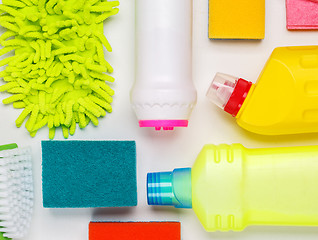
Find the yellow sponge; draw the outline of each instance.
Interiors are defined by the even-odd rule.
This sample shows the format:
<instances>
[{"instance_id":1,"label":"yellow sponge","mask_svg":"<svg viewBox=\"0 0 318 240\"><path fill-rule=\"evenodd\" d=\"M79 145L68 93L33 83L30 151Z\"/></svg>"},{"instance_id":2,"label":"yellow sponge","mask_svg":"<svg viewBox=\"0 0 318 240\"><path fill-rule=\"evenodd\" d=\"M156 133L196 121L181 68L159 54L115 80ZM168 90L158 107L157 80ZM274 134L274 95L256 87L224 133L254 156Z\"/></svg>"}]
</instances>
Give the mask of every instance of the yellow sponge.
<instances>
[{"instance_id":1,"label":"yellow sponge","mask_svg":"<svg viewBox=\"0 0 318 240\"><path fill-rule=\"evenodd\" d=\"M216 39L263 39L265 35L265 0L209 0L209 38Z\"/></svg>"}]
</instances>

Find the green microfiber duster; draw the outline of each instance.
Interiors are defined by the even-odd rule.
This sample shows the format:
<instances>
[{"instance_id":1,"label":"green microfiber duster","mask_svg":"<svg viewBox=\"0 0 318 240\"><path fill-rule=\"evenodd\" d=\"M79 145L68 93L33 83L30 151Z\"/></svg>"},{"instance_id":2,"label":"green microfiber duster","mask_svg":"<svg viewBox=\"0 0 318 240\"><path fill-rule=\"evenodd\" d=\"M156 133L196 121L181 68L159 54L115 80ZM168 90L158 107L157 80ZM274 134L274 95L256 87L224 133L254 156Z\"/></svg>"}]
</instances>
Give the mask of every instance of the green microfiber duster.
<instances>
[{"instance_id":1,"label":"green microfiber duster","mask_svg":"<svg viewBox=\"0 0 318 240\"><path fill-rule=\"evenodd\" d=\"M49 129L49 137L53 140L55 133L55 128L61 126L65 138L75 133L77 122L80 128L84 128L90 121L96 126L99 118L112 111L111 103L114 92L106 82L113 82L114 78L104 73L114 71L104 57L103 44L109 52L112 49L103 33L103 21L118 12L119 1L95 0L3 0L0 6L0 25L8 30L0 38L0 43L3 47L0 51L1 56L14 50L15 54L0 61L0 66L7 65L4 71L0 72L0 76L7 84L0 86L0 92L6 91L13 95L3 100L4 105L13 103L13 107L24 109L16 121L16 124L19 128L27 117L26 128L33 137L38 130L46 125Z\"/></svg>"}]
</instances>

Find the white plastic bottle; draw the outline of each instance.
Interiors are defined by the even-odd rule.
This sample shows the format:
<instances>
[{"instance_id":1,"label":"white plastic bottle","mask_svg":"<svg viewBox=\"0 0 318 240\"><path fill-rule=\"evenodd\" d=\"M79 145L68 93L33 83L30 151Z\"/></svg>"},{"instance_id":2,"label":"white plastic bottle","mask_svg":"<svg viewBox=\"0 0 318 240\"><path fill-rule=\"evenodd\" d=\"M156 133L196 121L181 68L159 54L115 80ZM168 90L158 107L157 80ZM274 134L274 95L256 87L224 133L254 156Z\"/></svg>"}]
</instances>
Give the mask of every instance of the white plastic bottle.
<instances>
[{"instance_id":1,"label":"white plastic bottle","mask_svg":"<svg viewBox=\"0 0 318 240\"><path fill-rule=\"evenodd\" d=\"M159 131L162 126L164 130L171 130L175 127L186 127L192 110L196 102L196 92L192 80L192 0L136 0L136 78L135 83L131 91L131 100L132 106L136 113L140 127L154 127Z\"/></svg>"}]
</instances>

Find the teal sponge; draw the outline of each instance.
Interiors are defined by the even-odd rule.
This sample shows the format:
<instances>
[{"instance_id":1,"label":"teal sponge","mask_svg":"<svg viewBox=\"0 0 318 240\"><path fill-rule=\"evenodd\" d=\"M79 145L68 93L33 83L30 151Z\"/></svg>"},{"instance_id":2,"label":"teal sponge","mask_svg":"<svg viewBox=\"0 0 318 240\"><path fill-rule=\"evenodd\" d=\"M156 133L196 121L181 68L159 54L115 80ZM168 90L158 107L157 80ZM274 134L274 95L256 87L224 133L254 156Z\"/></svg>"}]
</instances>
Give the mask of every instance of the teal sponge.
<instances>
[{"instance_id":1,"label":"teal sponge","mask_svg":"<svg viewBox=\"0 0 318 240\"><path fill-rule=\"evenodd\" d=\"M84 208L107 207L124 207L137 205L136 168L136 146L134 141L42 141L42 178L43 200L43 206L47 208Z\"/></svg>"},{"instance_id":2,"label":"teal sponge","mask_svg":"<svg viewBox=\"0 0 318 240\"><path fill-rule=\"evenodd\" d=\"M1 56L14 50L14 55L0 60L0 66L6 66L5 70L0 72L0 76L6 83L0 87L0 92L7 92L13 95L3 100L4 105L12 103L14 108L24 109L16 121L16 126L20 127L27 118L25 126L33 137L40 128L45 126L49 127L49 135L52 140L55 135L55 128L61 127L65 138L75 133L77 123L80 128L84 128L90 122L98 126L98 118L103 116L112 111L111 103L114 92L106 82L113 82L114 78L106 74L114 71L111 65L104 59L103 44L108 51L112 51L111 47L103 33L103 21L118 12L119 1L95 0L3 0L0 6L0 25L8 30L0 38L0 43L3 47L0 51Z\"/></svg>"}]
</instances>

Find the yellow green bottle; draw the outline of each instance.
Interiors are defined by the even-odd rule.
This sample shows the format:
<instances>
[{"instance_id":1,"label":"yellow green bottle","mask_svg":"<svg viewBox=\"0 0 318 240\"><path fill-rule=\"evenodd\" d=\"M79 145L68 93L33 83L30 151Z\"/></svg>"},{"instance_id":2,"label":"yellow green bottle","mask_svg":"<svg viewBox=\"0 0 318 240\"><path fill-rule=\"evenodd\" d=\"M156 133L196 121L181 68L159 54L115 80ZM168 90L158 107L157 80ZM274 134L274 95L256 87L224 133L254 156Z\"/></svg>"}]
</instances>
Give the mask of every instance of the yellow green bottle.
<instances>
[{"instance_id":1,"label":"yellow green bottle","mask_svg":"<svg viewBox=\"0 0 318 240\"><path fill-rule=\"evenodd\" d=\"M253 84L243 79L234 77L224 74L218 73L212 83L207 95L212 101L236 118L238 124L246 130L260 134L267 135L294 134L299 133L318 132L318 46L305 46L303 47L281 47L274 50L258 79L257 83Z\"/></svg>"},{"instance_id":2,"label":"yellow green bottle","mask_svg":"<svg viewBox=\"0 0 318 240\"><path fill-rule=\"evenodd\" d=\"M149 205L170 205L180 208L192 208L207 231L240 231L250 225L279 225L302 226L318 226L318 146L257 149L248 149L239 144L231 145L205 145L192 168L176 169L172 172L147 173L147 196Z\"/></svg>"}]
</instances>

